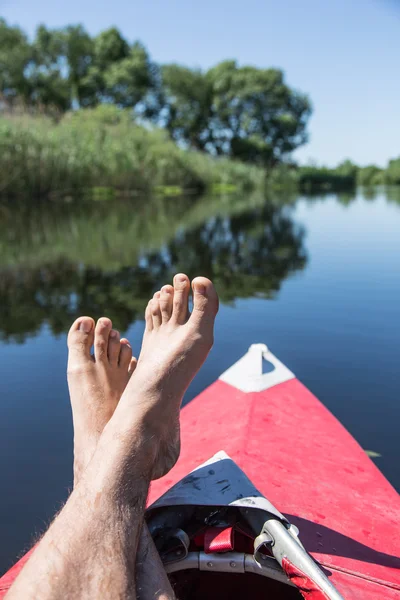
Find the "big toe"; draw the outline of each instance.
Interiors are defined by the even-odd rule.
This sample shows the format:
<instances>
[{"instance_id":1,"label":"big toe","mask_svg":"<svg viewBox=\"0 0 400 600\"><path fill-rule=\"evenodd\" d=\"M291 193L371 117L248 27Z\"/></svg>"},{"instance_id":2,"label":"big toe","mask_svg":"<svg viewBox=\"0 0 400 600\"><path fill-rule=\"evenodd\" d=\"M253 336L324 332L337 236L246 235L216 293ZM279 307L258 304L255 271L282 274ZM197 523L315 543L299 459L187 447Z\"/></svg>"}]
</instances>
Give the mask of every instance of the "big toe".
<instances>
[{"instance_id":1,"label":"big toe","mask_svg":"<svg viewBox=\"0 0 400 600\"><path fill-rule=\"evenodd\" d=\"M71 327L68 336L67 341L69 352L68 361L70 367L72 363L80 362L86 360L91 360L90 352L94 339L94 322L92 318L84 316L86 317L81 317L76 320Z\"/></svg>"},{"instance_id":2,"label":"big toe","mask_svg":"<svg viewBox=\"0 0 400 600\"><path fill-rule=\"evenodd\" d=\"M193 297L193 310L190 320L199 325L210 326L212 327L219 307L219 301L217 292L212 282L208 279L204 277L197 277L192 281Z\"/></svg>"}]
</instances>

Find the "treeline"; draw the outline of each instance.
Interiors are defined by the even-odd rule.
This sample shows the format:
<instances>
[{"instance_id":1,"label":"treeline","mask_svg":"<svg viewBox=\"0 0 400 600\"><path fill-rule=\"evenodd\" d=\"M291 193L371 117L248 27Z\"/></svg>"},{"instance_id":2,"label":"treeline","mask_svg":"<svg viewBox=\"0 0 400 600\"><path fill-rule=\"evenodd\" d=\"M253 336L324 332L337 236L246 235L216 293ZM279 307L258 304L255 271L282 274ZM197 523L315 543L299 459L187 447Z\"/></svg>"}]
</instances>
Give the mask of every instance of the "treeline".
<instances>
[{"instance_id":1,"label":"treeline","mask_svg":"<svg viewBox=\"0 0 400 600\"><path fill-rule=\"evenodd\" d=\"M4 20L0 20L0 92L3 106L12 111L18 104L31 111L42 111L57 118L72 109L96 107L101 104L112 104L120 108L130 109L135 119L140 123L147 122L166 129L173 140L183 147L202 151L215 156L225 156L260 166L270 168L281 162L294 150L307 141L307 123L312 110L308 97L288 86L281 70L273 68L262 69L249 66L241 67L233 60L225 61L206 71L184 67L176 64L160 65L152 60L146 48L139 42L129 43L114 26L93 37L80 25L54 30L42 25L38 27L34 39L30 40L20 28L8 25Z\"/></svg>"},{"instance_id":2,"label":"treeline","mask_svg":"<svg viewBox=\"0 0 400 600\"><path fill-rule=\"evenodd\" d=\"M386 168L381 168L375 165L359 166L348 160L341 163L335 168L330 168L312 165L297 168L297 178L298 186L304 191L337 191L354 189L357 185L369 187L380 185L400 185L400 156L399 158L390 160Z\"/></svg>"},{"instance_id":3,"label":"treeline","mask_svg":"<svg viewBox=\"0 0 400 600\"><path fill-rule=\"evenodd\" d=\"M306 192L351 190L357 185L400 184L400 158L391 161L385 170L373 165L360 167L347 160L334 168L311 166L299 167L291 161L291 153L307 141L307 125L312 107L307 96L289 87L281 70L241 67L233 60L225 61L206 71L173 64L161 65L154 62L141 42L129 43L114 26L93 37L79 24L55 30L40 25L32 40L19 28L0 21L0 194L14 197L29 193L31 197L76 192L93 186L148 193L166 186L175 186L176 191L218 188L254 189L265 186L298 188Z\"/></svg>"}]
</instances>

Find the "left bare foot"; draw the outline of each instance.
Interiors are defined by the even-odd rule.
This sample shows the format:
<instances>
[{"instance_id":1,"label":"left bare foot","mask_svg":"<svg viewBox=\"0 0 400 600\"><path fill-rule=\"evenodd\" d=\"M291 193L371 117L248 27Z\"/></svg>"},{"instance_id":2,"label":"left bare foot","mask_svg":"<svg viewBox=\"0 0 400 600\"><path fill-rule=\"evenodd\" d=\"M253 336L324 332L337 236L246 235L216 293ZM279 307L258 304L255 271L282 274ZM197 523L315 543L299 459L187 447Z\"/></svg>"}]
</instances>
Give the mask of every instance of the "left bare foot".
<instances>
[{"instance_id":1,"label":"left bare foot","mask_svg":"<svg viewBox=\"0 0 400 600\"><path fill-rule=\"evenodd\" d=\"M105 426L111 417L130 378L136 367L137 362L136 358L132 358L132 350L126 338L121 339L118 331L112 329L112 324L110 319L104 317L98 320L96 325L91 317L80 317L74 323L69 331L68 340L69 353L67 375L73 416L74 434L74 486L94 454L100 436ZM94 357L89 353L94 344Z\"/></svg>"}]
</instances>

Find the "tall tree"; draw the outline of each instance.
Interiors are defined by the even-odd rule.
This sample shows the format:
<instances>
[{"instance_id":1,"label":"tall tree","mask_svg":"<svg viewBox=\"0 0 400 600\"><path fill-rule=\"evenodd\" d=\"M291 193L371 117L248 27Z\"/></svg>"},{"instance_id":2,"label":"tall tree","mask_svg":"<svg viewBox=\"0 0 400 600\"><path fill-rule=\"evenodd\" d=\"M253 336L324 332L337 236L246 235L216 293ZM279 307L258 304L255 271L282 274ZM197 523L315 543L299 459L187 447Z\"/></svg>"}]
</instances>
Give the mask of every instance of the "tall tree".
<instances>
[{"instance_id":1,"label":"tall tree","mask_svg":"<svg viewBox=\"0 0 400 600\"><path fill-rule=\"evenodd\" d=\"M67 77L71 92L71 103L79 106L84 103L85 93L85 88L82 83L89 70L93 60L93 41L85 30L81 24L74 26L69 26L59 32L62 51L62 55L67 66L68 73Z\"/></svg>"},{"instance_id":2,"label":"tall tree","mask_svg":"<svg viewBox=\"0 0 400 600\"><path fill-rule=\"evenodd\" d=\"M263 166L271 166L283 160L295 149L307 140L306 125L311 112L310 102L306 96L293 90L285 83L283 73L276 69L258 69L254 67L238 67L236 61L225 61L205 73L176 65L167 65L162 68L164 99L164 108L161 121L167 128L174 139L192 147L219 155L226 155Z\"/></svg>"},{"instance_id":3,"label":"tall tree","mask_svg":"<svg viewBox=\"0 0 400 600\"><path fill-rule=\"evenodd\" d=\"M161 71L163 86L162 102L163 106L160 123L167 128L172 138L178 142L183 142L190 147L200 150L212 149L212 131L211 127L212 113L213 91L211 83L200 70L195 70L178 65L172 64L163 66Z\"/></svg>"},{"instance_id":4,"label":"tall tree","mask_svg":"<svg viewBox=\"0 0 400 600\"><path fill-rule=\"evenodd\" d=\"M129 50L127 56L117 61L110 64L104 75L105 87L105 95L108 100L123 108L134 108L145 99L147 93L152 86L152 81L151 62L147 51L141 43L135 42Z\"/></svg>"},{"instance_id":5,"label":"tall tree","mask_svg":"<svg viewBox=\"0 0 400 600\"><path fill-rule=\"evenodd\" d=\"M399 158L390 160L385 174L385 178L388 183L397 185L400 184L400 156Z\"/></svg>"},{"instance_id":6,"label":"tall tree","mask_svg":"<svg viewBox=\"0 0 400 600\"><path fill-rule=\"evenodd\" d=\"M106 87L105 76L108 70L113 64L123 60L129 56L129 45L117 28L112 27L95 36L93 40L93 55L92 60L87 72L81 80L80 88L81 92L80 104L84 107L94 106L106 100Z\"/></svg>"},{"instance_id":7,"label":"tall tree","mask_svg":"<svg viewBox=\"0 0 400 600\"><path fill-rule=\"evenodd\" d=\"M12 105L17 98L21 98L24 102L28 102L31 91L30 85L26 75L26 71L30 63L32 51L27 37L20 28L9 26L4 19L0 19L0 93L5 101Z\"/></svg>"},{"instance_id":8,"label":"tall tree","mask_svg":"<svg viewBox=\"0 0 400 600\"><path fill-rule=\"evenodd\" d=\"M32 45L31 62L27 71L27 77L29 81L31 90L30 99L30 104L35 105L43 106L48 110L55 109L60 112L65 112L70 107L71 101L71 96L68 82L63 74L62 49L62 45L60 37L57 31L47 29L45 25L39 25L36 31L35 37Z\"/></svg>"},{"instance_id":9,"label":"tall tree","mask_svg":"<svg viewBox=\"0 0 400 600\"><path fill-rule=\"evenodd\" d=\"M93 59L93 41L81 25L69 26L62 29L47 29L45 25L40 25L37 29L32 48L32 57L31 65L27 73L31 83L32 91L31 102L36 103L41 103L55 107L62 111L87 104L86 97L88 93L88 89L84 82ZM90 95L94 94L95 90L90 89Z\"/></svg>"},{"instance_id":10,"label":"tall tree","mask_svg":"<svg viewBox=\"0 0 400 600\"><path fill-rule=\"evenodd\" d=\"M97 35L93 40L94 54L94 64L99 68L103 70L107 69L112 64L122 60L128 57L130 49L128 43L117 28L112 27Z\"/></svg>"},{"instance_id":11,"label":"tall tree","mask_svg":"<svg viewBox=\"0 0 400 600\"><path fill-rule=\"evenodd\" d=\"M307 96L292 89L285 83L283 72L277 69L260 69L253 67L238 67L236 61L226 61L216 66L207 73L207 77L213 84L213 106L216 134L216 151L246 161L266 166L270 166L282 161L294 150L307 141L306 125L311 112L311 106Z\"/></svg>"}]
</instances>

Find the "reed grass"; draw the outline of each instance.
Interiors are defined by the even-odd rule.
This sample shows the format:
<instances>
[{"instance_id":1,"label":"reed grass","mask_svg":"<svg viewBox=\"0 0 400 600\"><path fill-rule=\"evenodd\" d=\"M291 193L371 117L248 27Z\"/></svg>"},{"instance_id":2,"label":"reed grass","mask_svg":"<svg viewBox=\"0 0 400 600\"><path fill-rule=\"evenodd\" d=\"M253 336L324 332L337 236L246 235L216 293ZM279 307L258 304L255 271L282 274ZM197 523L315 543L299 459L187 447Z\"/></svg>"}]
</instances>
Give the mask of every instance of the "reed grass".
<instances>
[{"instance_id":1,"label":"reed grass","mask_svg":"<svg viewBox=\"0 0 400 600\"><path fill-rule=\"evenodd\" d=\"M0 192L3 196L41 198L60 195L65 196L92 190L95 197L112 197L117 194L158 192L173 195L181 191L192 190L198 192L218 186L231 188L240 191L262 188L265 176L261 169L226 159L217 159L204 154L179 148L162 129L150 129L134 123L128 113L111 106L103 106L96 109L80 111L67 115L58 123L42 116L18 115L0 116Z\"/></svg>"}]
</instances>

